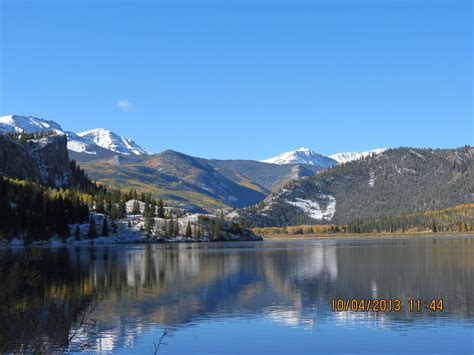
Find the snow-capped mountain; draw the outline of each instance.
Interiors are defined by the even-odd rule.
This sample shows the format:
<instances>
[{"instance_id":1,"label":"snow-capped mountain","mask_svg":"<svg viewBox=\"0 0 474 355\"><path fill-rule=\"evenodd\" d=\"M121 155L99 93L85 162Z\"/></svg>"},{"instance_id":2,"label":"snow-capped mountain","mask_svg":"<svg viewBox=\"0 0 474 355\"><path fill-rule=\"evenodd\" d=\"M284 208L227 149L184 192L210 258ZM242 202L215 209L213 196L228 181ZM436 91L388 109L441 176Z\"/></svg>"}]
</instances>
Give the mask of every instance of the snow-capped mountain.
<instances>
[{"instance_id":1,"label":"snow-capped mountain","mask_svg":"<svg viewBox=\"0 0 474 355\"><path fill-rule=\"evenodd\" d=\"M317 153L306 147L303 147L293 151L286 152L271 158L261 161L263 162L282 165L283 164L305 164L317 166L324 168L328 168L337 164L341 164L356 160L375 154L380 154L387 150L386 148L379 148L371 150L359 152L347 152L339 153L327 156Z\"/></svg>"},{"instance_id":2,"label":"snow-capped mountain","mask_svg":"<svg viewBox=\"0 0 474 355\"><path fill-rule=\"evenodd\" d=\"M7 132L15 132L19 133L24 132L34 133L38 132L51 130L59 133L63 131L60 125L53 121L46 120L29 116L8 115L0 117L0 132L4 133Z\"/></svg>"},{"instance_id":3,"label":"snow-capped mountain","mask_svg":"<svg viewBox=\"0 0 474 355\"><path fill-rule=\"evenodd\" d=\"M105 149L113 151L121 154L128 155L150 155L151 153L142 148L138 145L132 140L128 138L120 136L113 132L109 130L101 128L98 128L82 132L77 135L89 141L93 142L97 145Z\"/></svg>"},{"instance_id":4,"label":"snow-capped mountain","mask_svg":"<svg viewBox=\"0 0 474 355\"><path fill-rule=\"evenodd\" d=\"M35 133L43 131L53 131L67 136L67 148L71 151L78 153L84 153L90 155L96 155L105 150L126 155L147 155L151 154L131 140L104 129L95 129L77 134L73 132L66 131L57 123L53 121L30 116L12 115L0 117L0 133L13 132L21 133L22 132Z\"/></svg>"},{"instance_id":5,"label":"snow-capped mountain","mask_svg":"<svg viewBox=\"0 0 474 355\"><path fill-rule=\"evenodd\" d=\"M303 147L296 150L288 152L283 153L274 157L263 160L262 162L281 165L284 164L304 164L318 166L323 168L327 168L332 166L338 163L333 159L315 152L308 148Z\"/></svg>"},{"instance_id":6,"label":"snow-capped mountain","mask_svg":"<svg viewBox=\"0 0 474 355\"><path fill-rule=\"evenodd\" d=\"M339 164L341 164L367 157L373 154L378 154L382 153L388 149L384 148L378 148L372 150L360 152L346 152L334 154L329 156L331 158L335 160Z\"/></svg>"}]
</instances>

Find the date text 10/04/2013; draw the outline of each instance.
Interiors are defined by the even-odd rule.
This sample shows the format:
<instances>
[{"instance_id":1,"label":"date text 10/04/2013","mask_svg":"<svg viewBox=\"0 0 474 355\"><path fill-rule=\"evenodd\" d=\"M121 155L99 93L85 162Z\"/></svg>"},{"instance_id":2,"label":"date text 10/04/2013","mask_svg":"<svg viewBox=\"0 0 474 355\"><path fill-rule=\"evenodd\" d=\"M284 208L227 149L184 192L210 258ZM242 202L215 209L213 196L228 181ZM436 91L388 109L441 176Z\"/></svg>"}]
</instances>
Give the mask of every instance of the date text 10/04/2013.
<instances>
[{"instance_id":1,"label":"date text 10/04/2013","mask_svg":"<svg viewBox=\"0 0 474 355\"><path fill-rule=\"evenodd\" d=\"M334 312L344 312L348 311L359 312L400 312L406 310L410 312L422 312L426 311L433 312L442 312L444 308L444 299L409 299L405 302L399 299L331 299L331 310Z\"/></svg>"}]
</instances>

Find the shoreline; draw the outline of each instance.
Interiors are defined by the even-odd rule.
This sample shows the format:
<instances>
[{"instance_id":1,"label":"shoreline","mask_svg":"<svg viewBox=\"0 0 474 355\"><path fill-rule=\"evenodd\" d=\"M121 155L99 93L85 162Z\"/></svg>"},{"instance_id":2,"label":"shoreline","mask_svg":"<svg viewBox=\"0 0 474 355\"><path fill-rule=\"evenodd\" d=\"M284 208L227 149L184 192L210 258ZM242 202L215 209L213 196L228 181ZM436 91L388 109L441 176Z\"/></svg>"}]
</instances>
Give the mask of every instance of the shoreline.
<instances>
[{"instance_id":1,"label":"shoreline","mask_svg":"<svg viewBox=\"0 0 474 355\"><path fill-rule=\"evenodd\" d=\"M474 237L474 230L469 232L445 232L437 233L429 232L407 233L369 233L365 234L361 233L331 233L326 234L322 233L318 234L294 235L295 236L274 234L272 235L260 235L263 239L263 241L282 240L280 241L301 240L315 240L348 239L382 239L405 238L428 237L443 237L447 238L452 237Z\"/></svg>"},{"instance_id":2,"label":"shoreline","mask_svg":"<svg viewBox=\"0 0 474 355\"><path fill-rule=\"evenodd\" d=\"M175 238L162 238L148 239L144 237L131 239L122 238L117 238L117 236L105 237L100 237L93 240L84 239L79 241L73 240L64 242L54 238L43 241L35 241L29 244L25 244L23 240L16 240L8 242L4 240L0 240L0 249L37 247L38 248L58 248L81 247L88 247L126 245L162 244L172 244L209 243L232 242L241 242L246 241L255 242L259 242L263 241L263 238L257 235L257 238L253 239L247 238L233 238L220 240L216 240L205 238L204 239L188 238L180 236Z\"/></svg>"}]
</instances>

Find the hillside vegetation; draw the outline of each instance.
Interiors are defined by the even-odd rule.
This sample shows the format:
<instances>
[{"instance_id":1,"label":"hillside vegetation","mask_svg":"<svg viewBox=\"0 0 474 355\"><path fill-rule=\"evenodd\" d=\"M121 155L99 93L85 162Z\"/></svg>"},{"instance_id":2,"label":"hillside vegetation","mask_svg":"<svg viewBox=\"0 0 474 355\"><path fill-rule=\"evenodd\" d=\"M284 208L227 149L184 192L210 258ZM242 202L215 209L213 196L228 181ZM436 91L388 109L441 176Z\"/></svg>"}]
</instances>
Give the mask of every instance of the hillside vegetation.
<instances>
[{"instance_id":1,"label":"hillside vegetation","mask_svg":"<svg viewBox=\"0 0 474 355\"><path fill-rule=\"evenodd\" d=\"M434 233L441 232L472 232L474 229L474 204L471 203L438 210L400 215L367 220L357 220L347 224L340 225L328 224L306 225L283 227L257 227L252 229L257 235L268 236L284 235L291 236L321 234L340 233L403 233L430 232Z\"/></svg>"},{"instance_id":2,"label":"hillside vegetation","mask_svg":"<svg viewBox=\"0 0 474 355\"><path fill-rule=\"evenodd\" d=\"M441 150L402 148L388 150L381 154L335 166L315 176L292 181L257 205L240 210L240 215L245 218L254 226L286 226L308 224L347 224L355 220L364 220L444 208L474 201L474 181L473 176L474 148L466 146L458 149L445 149Z\"/></svg>"}]
</instances>

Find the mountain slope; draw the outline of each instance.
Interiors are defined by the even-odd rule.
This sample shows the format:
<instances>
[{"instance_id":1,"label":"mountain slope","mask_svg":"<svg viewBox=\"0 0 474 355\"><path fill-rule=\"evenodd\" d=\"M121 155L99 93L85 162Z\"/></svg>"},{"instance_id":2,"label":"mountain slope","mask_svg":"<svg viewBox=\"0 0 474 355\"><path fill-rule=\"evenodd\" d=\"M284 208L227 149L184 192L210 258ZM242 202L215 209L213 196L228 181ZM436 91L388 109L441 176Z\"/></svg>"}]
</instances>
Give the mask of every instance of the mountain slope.
<instances>
[{"instance_id":1,"label":"mountain slope","mask_svg":"<svg viewBox=\"0 0 474 355\"><path fill-rule=\"evenodd\" d=\"M313 151L308 148L303 147L296 150L288 152L283 153L274 157L263 160L262 162L274 164L298 164L311 165L316 166L320 168L327 168L335 165L337 163L333 159L317 153Z\"/></svg>"},{"instance_id":2,"label":"mountain slope","mask_svg":"<svg viewBox=\"0 0 474 355\"><path fill-rule=\"evenodd\" d=\"M248 160L209 160L201 159L225 176L240 185L244 185L267 194L290 180L306 176L311 176L322 169L313 165L272 164Z\"/></svg>"},{"instance_id":3,"label":"mountain slope","mask_svg":"<svg viewBox=\"0 0 474 355\"><path fill-rule=\"evenodd\" d=\"M60 125L53 121L41 119L30 116L9 115L0 117L0 132L14 132L19 133L24 132L35 133L49 130L57 132L63 132L63 131Z\"/></svg>"},{"instance_id":4,"label":"mountain slope","mask_svg":"<svg viewBox=\"0 0 474 355\"><path fill-rule=\"evenodd\" d=\"M101 147L108 150L118 153L126 155L150 155L151 153L142 148L138 145L132 140L128 138L119 136L115 133L105 129L100 128L89 130L84 132L78 133L78 135L88 141L92 142Z\"/></svg>"},{"instance_id":5,"label":"mountain slope","mask_svg":"<svg viewBox=\"0 0 474 355\"><path fill-rule=\"evenodd\" d=\"M96 129L78 134L69 131L65 131L59 124L53 121L30 116L12 115L0 117L0 133L14 132L21 133L21 132L34 133L50 131L67 136L67 148L74 153L76 159L83 160L101 159L115 155L117 152L126 155L147 155L151 154L130 139L122 137L110 131L103 129Z\"/></svg>"},{"instance_id":6,"label":"mountain slope","mask_svg":"<svg viewBox=\"0 0 474 355\"><path fill-rule=\"evenodd\" d=\"M168 150L158 154L147 156L127 156L117 155L110 159L98 160L82 163L81 165L91 177L109 185L135 188L139 191L149 191L158 197L162 197L170 202L174 202L185 208L193 210L209 210L226 206L239 207L247 206L258 202L264 199L266 194L238 184L221 174L204 160L173 151Z\"/></svg>"},{"instance_id":7,"label":"mountain slope","mask_svg":"<svg viewBox=\"0 0 474 355\"><path fill-rule=\"evenodd\" d=\"M402 148L388 150L383 153L336 166L313 177L299 179L291 182L259 204L242 210L240 214L246 217L254 226L280 226L322 222L347 223L353 220L432 210L474 201L474 183L473 177L474 148L470 147L463 148L439 150Z\"/></svg>"},{"instance_id":8,"label":"mountain slope","mask_svg":"<svg viewBox=\"0 0 474 355\"><path fill-rule=\"evenodd\" d=\"M38 139L30 139L22 142L12 139L5 135L0 135L0 175L20 179L27 179L47 186L60 187L67 186L71 175L71 172L66 142L66 137L63 135L53 135Z\"/></svg>"},{"instance_id":9,"label":"mountain slope","mask_svg":"<svg viewBox=\"0 0 474 355\"><path fill-rule=\"evenodd\" d=\"M371 150L360 152L346 152L334 154L329 156L331 158L338 162L337 163L341 164L356 160L367 157L371 155L376 155L382 153L388 149L385 148L379 148Z\"/></svg>"}]
</instances>

